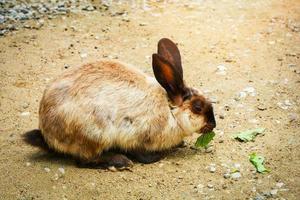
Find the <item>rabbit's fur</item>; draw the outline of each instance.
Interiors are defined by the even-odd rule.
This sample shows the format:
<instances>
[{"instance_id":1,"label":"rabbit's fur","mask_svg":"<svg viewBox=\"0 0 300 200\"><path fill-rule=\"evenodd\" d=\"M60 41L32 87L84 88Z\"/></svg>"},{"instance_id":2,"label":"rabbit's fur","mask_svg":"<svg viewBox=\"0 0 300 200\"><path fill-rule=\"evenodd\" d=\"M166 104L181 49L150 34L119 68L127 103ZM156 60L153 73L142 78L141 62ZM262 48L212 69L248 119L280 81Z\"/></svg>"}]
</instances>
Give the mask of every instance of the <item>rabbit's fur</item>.
<instances>
[{"instance_id":1,"label":"rabbit's fur","mask_svg":"<svg viewBox=\"0 0 300 200\"><path fill-rule=\"evenodd\" d=\"M158 54L153 54L153 69L157 80L128 65L113 61L101 61L90 64L68 71L54 81L45 91L40 103L39 116L39 127L44 138L49 147L57 151L72 155L86 161L97 161L103 152L115 148L128 152L155 152L165 150L177 145L182 142L183 138L201 130L206 132L215 128L215 123L211 104L202 96L198 94L196 90L185 87L182 79L182 73L180 55L176 45L167 39L161 39ZM163 65L173 65L173 68L167 68ZM178 55L180 64L178 65Z\"/></svg>"}]
</instances>

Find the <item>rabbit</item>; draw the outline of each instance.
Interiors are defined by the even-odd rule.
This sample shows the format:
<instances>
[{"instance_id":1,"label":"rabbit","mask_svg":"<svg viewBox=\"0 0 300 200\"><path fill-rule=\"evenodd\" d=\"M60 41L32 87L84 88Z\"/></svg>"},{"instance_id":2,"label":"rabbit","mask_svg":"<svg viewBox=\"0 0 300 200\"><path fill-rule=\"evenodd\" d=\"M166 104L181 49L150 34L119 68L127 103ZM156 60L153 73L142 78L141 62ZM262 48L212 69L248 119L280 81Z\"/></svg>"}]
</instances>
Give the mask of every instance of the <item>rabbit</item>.
<instances>
[{"instance_id":1,"label":"rabbit","mask_svg":"<svg viewBox=\"0 0 300 200\"><path fill-rule=\"evenodd\" d=\"M42 137L49 148L57 152L73 156L84 163L99 165L113 166L118 168L127 167L132 167L133 162L126 156L126 152L138 161L144 163L151 163L161 159L160 152L170 149L180 144L184 138L195 132L199 133L205 133L213 130L216 126L213 109L211 102L199 93L197 89L186 86L183 80L183 73L180 53L175 43L164 37L158 43L158 52L152 55L152 66L155 77L151 77L127 64L109 60L104 60L84 65L75 69L71 69L55 80L45 90L39 106L39 127ZM119 149L120 153L112 153L111 149Z\"/></svg>"}]
</instances>

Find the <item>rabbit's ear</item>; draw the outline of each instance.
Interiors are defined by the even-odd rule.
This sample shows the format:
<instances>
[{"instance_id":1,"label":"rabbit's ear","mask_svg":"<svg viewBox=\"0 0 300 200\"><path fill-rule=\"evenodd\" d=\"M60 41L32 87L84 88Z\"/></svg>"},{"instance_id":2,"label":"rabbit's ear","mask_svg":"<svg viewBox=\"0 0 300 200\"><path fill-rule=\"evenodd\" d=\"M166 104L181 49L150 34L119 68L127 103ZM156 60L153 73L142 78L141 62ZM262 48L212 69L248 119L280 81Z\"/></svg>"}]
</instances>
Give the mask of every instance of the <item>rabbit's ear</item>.
<instances>
[{"instance_id":1,"label":"rabbit's ear","mask_svg":"<svg viewBox=\"0 0 300 200\"><path fill-rule=\"evenodd\" d=\"M164 58L161 56L157 54L153 54L152 57L152 65L154 73L156 79L160 84L167 92L169 97L173 102L174 104L179 106L182 105L183 100L183 96L185 89L184 83L182 77L175 67Z\"/></svg>"},{"instance_id":2,"label":"rabbit's ear","mask_svg":"<svg viewBox=\"0 0 300 200\"><path fill-rule=\"evenodd\" d=\"M181 58L179 50L175 43L171 41L172 40L166 38L162 38L158 43L158 54L161 56L175 67L180 74L181 77L183 77L183 73L181 61Z\"/></svg>"}]
</instances>

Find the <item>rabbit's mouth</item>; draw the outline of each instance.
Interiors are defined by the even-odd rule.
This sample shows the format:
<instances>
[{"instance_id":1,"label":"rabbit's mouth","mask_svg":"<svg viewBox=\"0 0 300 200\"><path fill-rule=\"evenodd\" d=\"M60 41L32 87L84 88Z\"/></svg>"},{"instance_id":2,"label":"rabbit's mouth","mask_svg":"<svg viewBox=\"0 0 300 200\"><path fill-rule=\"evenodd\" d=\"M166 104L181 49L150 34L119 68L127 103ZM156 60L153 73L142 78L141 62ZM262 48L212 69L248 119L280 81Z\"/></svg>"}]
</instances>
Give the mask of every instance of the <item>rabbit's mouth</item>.
<instances>
[{"instance_id":1,"label":"rabbit's mouth","mask_svg":"<svg viewBox=\"0 0 300 200\"><path fill-rule=\"evenodd\" d=\"M210 132L216 127L215 123L210 123L208 124L207 124L203 127L202 127L198 133L206 133Z\"/></svg>"}]
</instances>

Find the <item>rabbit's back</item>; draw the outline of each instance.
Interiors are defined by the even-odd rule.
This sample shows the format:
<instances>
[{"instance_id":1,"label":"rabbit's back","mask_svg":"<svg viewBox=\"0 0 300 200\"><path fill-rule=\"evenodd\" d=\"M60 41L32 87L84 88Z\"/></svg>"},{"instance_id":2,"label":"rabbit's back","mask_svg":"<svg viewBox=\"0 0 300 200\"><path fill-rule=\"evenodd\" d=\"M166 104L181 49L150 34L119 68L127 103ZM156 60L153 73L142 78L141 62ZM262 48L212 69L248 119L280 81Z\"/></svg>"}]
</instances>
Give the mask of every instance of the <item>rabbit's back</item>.
<instances>
[{"instance_id":1,"label":"rabbit's back","mask_svg":"<svg viewBox=\"0 0 300 200\"><path fill-rule=\"evenodd\" d=\"M144 148L148 143L150 149L154 142L156 146L163 145L154 140L160 137L154 134L161 134L170 122L170 112L165 92L154 79L135 69L116 62L106 61L102 61L92 64L84 65L83 67L69 71L55 81L46 89L40 105L40 128L45 139L49 146L59 151L76 155L82 158L90 159L102 151L113 147L117 147L125 149Z\"/></svg>"}]
</instances>

